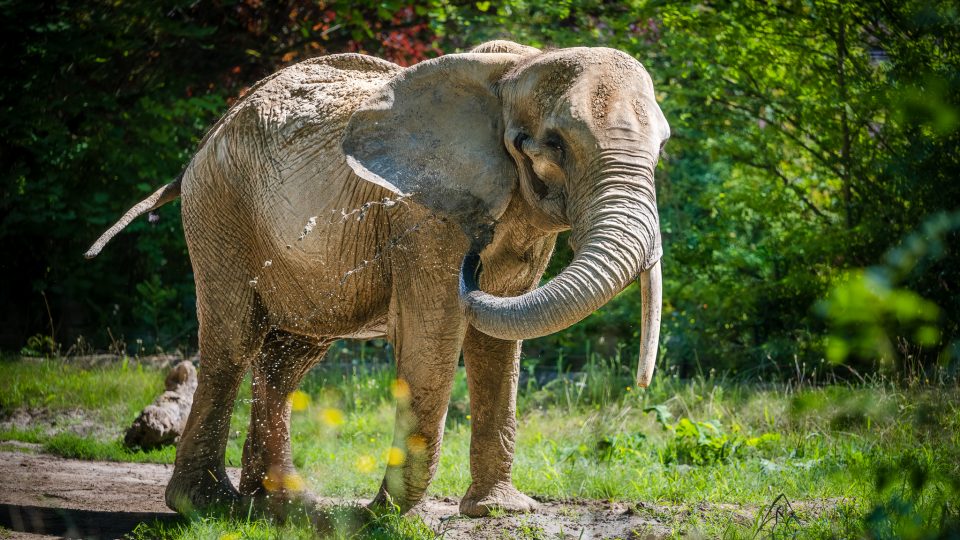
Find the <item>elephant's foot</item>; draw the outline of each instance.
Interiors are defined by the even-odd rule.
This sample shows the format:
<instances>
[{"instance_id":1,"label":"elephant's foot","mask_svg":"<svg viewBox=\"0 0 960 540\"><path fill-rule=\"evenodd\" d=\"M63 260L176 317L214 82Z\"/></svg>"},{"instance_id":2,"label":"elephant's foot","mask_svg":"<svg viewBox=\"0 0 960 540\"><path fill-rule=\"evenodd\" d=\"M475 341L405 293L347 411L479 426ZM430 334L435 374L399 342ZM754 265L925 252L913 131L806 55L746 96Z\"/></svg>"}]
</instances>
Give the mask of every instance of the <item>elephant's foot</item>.
<instances>
[{"instance_id":1,"label":"elephant's foot","mask_svg":"<svg viewBox=\"0 0 960 540\"><path fill-rule=\"evenodd\" d=\"M244 464L239 488L242 498L238 512L280 521L314 521L319 507L319 500L306 488L304 480L290 463L276 465L269 467L248 457L252 455L245 447Z\"/></svg>"},{"instance_id":2,"label":"elephant's foot","mask_svg":"<svg viewBox=\"0 0 960 540\"><path fill-rule=\"evenodd\" d=\"M360 506L326 506L309 491L269 491L261 490L255 494L242 496L240 502L236 505L232 516L236 519L260 518L279 523L289 523L311 526L318 537L352 537L362 531L376 517L369 510Z\"/></svg>"},{"instance_id":3,"label":"elephant's foot","mask_svg":"<svg viewBox=\"0 0 960 540\"><path fill-rule=\"evenodd\" d=\"M290 491L286 490L272 491L262 490L254 494L242 496L234 511L235 517L244 518L249 515L281 522L315 523L321 519L322 513L319 501L313 494L307 491Z\"/></svg>"},{"instance_id":4,"label":"elephant's foot","mask_svg":"<svg viewBox=\"0 0 960 540\"><path fill-rule=\"evenodd\" d=\"M180 474L175 470L173 476L167 486L165 493L165 502L169 508L181 514L216 512L230 513L234 511L240 499L240 495L225 475L218 479L212 471L205 470L197 474L190 475Z\"/></svg>"},{"instance_id":5,"label":"elephant's foot","mask_svg":"<svg viewBox=\"0 0 960 540\"><path fill-rule=\"evenodd\" d=\"M510 482L502 482L485 489L478 488L477 484L472 484L460 504L460 512L464 515L471 517L482 517L487 515L493 510L497 510L510 513L521 513L535 511L539 505L536 501L519 491Z\"/></svg>"},{"instance_id":6,"label":"elephant's foot","mask_svg":"<svg viewBox=\"0 0 960 540\"><path fill-rule=\"evenodd\" d=\"M367 509L374 514L379 515L396 512L402 514L406 512L419 501L407 501L394 497L387 491L385 487L381 487L376 495L367 506Z\"/></svg>"}]
</instances>

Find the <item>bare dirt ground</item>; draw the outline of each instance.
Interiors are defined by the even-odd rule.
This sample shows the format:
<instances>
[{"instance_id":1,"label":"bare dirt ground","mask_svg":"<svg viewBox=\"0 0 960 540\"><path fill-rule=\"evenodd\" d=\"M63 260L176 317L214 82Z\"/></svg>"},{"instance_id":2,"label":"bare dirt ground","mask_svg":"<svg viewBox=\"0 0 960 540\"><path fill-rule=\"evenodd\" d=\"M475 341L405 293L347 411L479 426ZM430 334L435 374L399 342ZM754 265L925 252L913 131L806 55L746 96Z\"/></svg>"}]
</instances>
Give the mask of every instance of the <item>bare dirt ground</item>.
<instances>
[{"instance_id":1,"label":"bare dirt ground","mask_svg":"<svg viewBox=\"0 0 960 540\"><path fill-rule=\"evenodd\" d=\"M164 487L172 471L169 465L96 462L66 459L33 452L26 446L24 452L0 451L0 525L7 531L0 531L0 538L84 537L111 538L121 537L143 521L161 520L173 522L180 518L167 509L163 501ZM448 539L516 538L660 538L670 533L659 509L596 501L544 502L539 512L532 514L471 519L458 516L458 501L450 498L430 498L415 510L438 535ZM355 501L329 500L330 504L348 504ZM230 470L234 482L240 471Z\"/></svg>"}]
</instances>

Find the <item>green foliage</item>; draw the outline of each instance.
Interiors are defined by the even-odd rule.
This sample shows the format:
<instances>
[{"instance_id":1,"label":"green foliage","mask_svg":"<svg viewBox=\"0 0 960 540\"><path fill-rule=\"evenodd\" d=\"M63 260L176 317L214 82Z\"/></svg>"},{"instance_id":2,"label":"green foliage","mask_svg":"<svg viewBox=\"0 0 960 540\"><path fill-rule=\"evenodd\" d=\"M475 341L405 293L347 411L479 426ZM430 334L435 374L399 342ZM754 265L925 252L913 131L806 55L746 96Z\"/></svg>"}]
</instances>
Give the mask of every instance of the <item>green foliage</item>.
<instances>
[{"instance_id":1,"label":"green foliage","mask_svg":"<svg viewBox=\"0 0 960 540\"><path fill-rule=\"evenodd\" d=\"M37 334L27 339L26 345L20 350L20 354L25 356L38 357L57 354L57 345L52 336L40 334Z\"/></svg>"},{"instance_id":2,"label":"green foliage","mask_svg":"<svg viewBox=\"0 0 960 540\"><path fill-rule=\"evenodd\" d=\"M954 362L960 353L960 296L953 290L960 277L956 228L938 236L942 253L903 276L878 281L860 269L876 264L912 231L927 235L926 222L960 207L960 15L950 4L899 0L879 6L872 2L602 2L595 0L472 2L242 2L224 6L180 1L107 3L92 0L67 7L16 2L4 4L0 125L4 168L0 172L0 240L11 255L0 263L10 282L0 292L0 344L18 351L32 335L47 335L53 343L27 345L35 354L54 350L83 333L96 347L141 339L147 349L192 346L196 334L192 277L174 203L159 212L160 222L137 221L96 261L83 262L78 255L123 209L182 170L205 129L252 83L282 65L322 53L362 51L408 65L443 52L458 52L488 39L507 38L539 47L611 46L631 53L648 67L673 133L658 170L658 192L665 251L663 351L680 373L690 376L717 367L754 375L782 373L787 364L843 358L861 369L896 358L928 366L939 360ZM527 344L525 354L550 365L562 353L567 368L590 362L590 352L637 354L639 298L633 286L596 314L568 330ZM921 305L921 298L939 308L935 322L925 315L898 326L890 322ZM548 274L554 275L573 255L562 238ZM811 309L826 297L833 310Z\"/></svg>"},{"instance_id":3,"label":"green foliage","mask_svg":"<svg viewBox=\"0 0 960 540\"><path fill-rule=\"evenodd\" d=\"M664 452L664 461L668 463L675 462L701 465L723 461L727 459L736 452L738 443L722 433L720 427L708 421L692 421L687 418L682 418L674 425L669 428L674 434L674 439Z\"/></svg>"},{"instance_id":4,"label":"green foliage","mask_svg":"<svg viewBox=\"0 0 960 540\"><path fill-rule=\"evenodd\" d=\"M611 358L591 351L586 354L587 359L576 372L571 372L561 350L553 366L541 366L539 359L527 359L524 363L527 369L526 393L519 398L529 405L539 407L562 406L572 411L584 404L603 406L615 402L622 391L631 387L634 377L631 366L626 365L619 349ZM537 383L537 378L550 378L542 386Z\"/></svg>"},{"instance_id":5,"label":"green foliage","mask_svg":"<svg viewBox=\"0 0 960 540\"><path fill-rule=\"evenodd\" d=\"M647 436L643 433L631 433L627 434L617 434L601 437L595 444L596 458L600 461L617 461L629 459L645 448Z\"/></svg>"},{"instance_id":6,"label":"green foliage","mask_svg":"<svg viewBox=\"0 0 960 540\"><path fill-rule=\"evenodd\" d=\"M935 214L925 222L921 230L908 236L898 247L889 251L884 258L884 264L872 266L865 271L857 271L835 283L828 298L817 307L830 323L831 329L827 345L827 356L831 361L853 363L851 358L878 358L889 364L899 358L908 358L911 350L895 350L909 342L938 354L942 367L955 367L959 341L950 342L942 339L941 323L947 326L949 334L955 335L950 320L945 321L942 310L934 303L900 284L947 256L945 238L960 229L960 212ZM894 343L895 338L901 339L899 344Z\"/></svg>"},{"instance_id":7,"label":"green foliage","mask_svg":"<svg viewBox=\"0 0 960 540\"><path fill-rule=\"evenodd\" d=\"M693 61L670 64L661 88L678 136L691 138L680 143L678 160L666 164L668 179L687 201L691 191L707 195L698 205L679 208L684 224L705 223L699 242L667 242L680 249L672 252L680 266L698 268L707 260L716 269L703 274L696 287L684 288L717 311L686 309L673 321L671 334L704 336L715 343L742 345L727 352L752 357L783 357L793 351L810 361L819 355L821 325L808 309L847 268L870 264L925 215L960 204L948 159L939 163L936 174L908 172L907 168L931 168L929 157L895 149L916 139L914 117L899 114L903 95L896 90L919 75L907 72L904 55L922 63L908 69L927 69L949 78L957 67L940 64L942 49L911 45L905 36L877 27L887 24L922 34L933 29L914 26L920 5L901 4L888 13L873 9L869 3L814 3L765 9L743 3L732 9L692 11L680 6L662 11L664 28L661 50L681 50ZM685 162L706 155L720 166L721 182L686 179ZM948 142L931 133L928 142L938 146ZM931 184L938 185L939 197L928 197ZM939 14L945 24L952 16L945 11ZM931 296L946 299L943 288ZM912 342L913 334L897 335ZM917 279L929 283L935 275ZM704 244L702 238L719 240Z\"/></svg>"},{"instance_id":8,"label":"green foliage","mask_svg":"<svg viewBox=\"0 0 960 540\"><path fill-rule=\"evenodd\" d=\"M866 532L872 538L956 538L960 533L960 508L956 501L960 500L960 478L942 474L947 471L938 470L942 465L927 452L920 450L906 453L895 458L880 458L874 468L874 482L876 493L874 506L865 518Z\"/></svg>"},{"instance_id":9,"label":"green foliage","mask_svg":"<svg viewBox=\"0 0 960 540\"><path fill-rule=\"evenodd\" d=\"M42 332L57 343L68 343L83 334L96 346L143 339L147 349L189 347L195 342L196 327L192 275L175 203L158 211L159 222L136 221L97 259L87 262L81 257L87 246L133 203L172 179L186 166L204 132L247 87L285 63L327 52L361 51L383 56L406 65L439 53L423 13L399 2L335 3L325 7L314 2L239 2L224 6L179 0L114 2L88 1L52 5L23 2L3 2L0 89L0 156L0 242L8 253L0 264L7 282L0 292L0 347L20 349L30 336Z\"/></svg>"},{"instance_id":10,"label":"green foliage","mask_svg":"<svg viewBox=\"0 0 960 540\"><path fill-rule=\"evenodd\" d=\"M51 359L34 359L19 361L0 357L0 415L19 409L38 411L62 412L80 408L90 412L96 421L104 423L120 418L133 420L141 409L152 401L163 389L163 374L154 369L144 369L141 364L124 362L112 365L92 366Z\"/></svg>"},{"instance_id":11,"label":"green foliage","mask_svg":"<svg viewBox=\"0 0 960 540\"><path fill-rule=\"evenodd\" d=\"M208 539L213 540L270 540L278 538L310 540L319 537L316 528L308 524L289 523L280 524L264 519L228 519L220 517L196 517L184 523L144 522L124 537L134 540ZM393 540L420 539L427 540L435 538L435 534L419 517L406 517L391 513L380 515L365 523L357 519L357 508L353 506L340 506L329 509L327 514L331 528L322 538L336 539Z\"/></svg>"},{"instance_id":12,"label":"green foliage","mask_svg":"<svg viewBox=\"0 0 960 540\"><path fill-rule=\"evenodd\" d=\"M915 327L913 340L923 346L936 346L939 340L939 330L934 326L940 314L939 308L908 289L893 289L874 275L858 271L838 283L826 305L826 315L837 329L847 329L851 334L850 338L830 337L827 348L827 358L834 362L844 362L852 351L864 357L890 359L896 356L892 344L884 330L892 324L901 329L906 326Z\"/></svg>"},{"instance_id":13,"label":"green foliage","mask_svg":"<svg viewBox=\"0 0 960 540\"><path fill-rule=\"evenodd\" d=\"M458 46L502 36L538 46L608 45L631 53L649 68L673 133L658 171L661 220L664 239L665 318L662 333L666 351L687 375L709 365L768 372L794 355L812 364L825 355L824 322L811 307L851 270L875 263L889 247L931 215L960 206L957 175L960 170L958 47L958 13L945 4L905 1L889 3L880 9L872 2L737 3L667 2L604 3L577 0L548 6L540 2L513 1L486 8L468 4L449 9L440 24ZM578 351L585 340L636 340L639 297L629 291L578 326L526 348L529 354L561 346ZM943 308L943 344L956 335L960 307L948 284L960 280L955 248L937 264L902 285ZM914 347L921 344L909 328L895 337ZM561 241L553 273L571 256ZM929 352L919 355L927 364L937 356ZM955 232L943 241L956 247Z\"/></svg>"},{"instance_id":14,"label":"green foliage","mask_svg":"<svg viewBox=\"0 0 960 540\"><path fill-rule=\"evenodd\" d=\"M122 442L119 438L109 441L101 441L81 436L71 432L63 432L55 435L46 440L42 446L43 451L58 456L75 459L126 462L172 463L175 457L175 448L171 446L150 451L136 450L131 450L123 446Z\"/></svg>"},{"instance_id":15,"label":"green foliage","mask_svg":"<svg viewBox=\"0 0 960 540\"><path fill-rule=\"evenodd\" d=\"M750 450L761 450L775 447L780 440L779 433L764 433L755 437L747 437L740 433L742 428L737 424L733 425L729 434L725 432L723 425L718 421L699 421L684 417L673 423L669 422L672 416L664 404L643 408L644 412L655 412L657 421L664 429L674 435L660 455L664 463L677 463L697 465L706 465L726 461L735 457L742 457Z\"/></svg>"}]
</instances>

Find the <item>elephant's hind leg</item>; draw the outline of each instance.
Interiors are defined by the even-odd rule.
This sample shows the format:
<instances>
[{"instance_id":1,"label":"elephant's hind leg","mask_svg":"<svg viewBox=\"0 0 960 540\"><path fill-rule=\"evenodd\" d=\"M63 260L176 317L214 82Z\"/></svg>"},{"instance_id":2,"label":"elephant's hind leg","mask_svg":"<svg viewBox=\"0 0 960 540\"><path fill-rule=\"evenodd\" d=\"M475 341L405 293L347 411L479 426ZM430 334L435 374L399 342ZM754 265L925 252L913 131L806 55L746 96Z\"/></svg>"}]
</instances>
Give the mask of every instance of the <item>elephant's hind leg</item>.
<instances>
[{"instance_id":1,"label":"elephant's hind leg","mask_svg":"<svg viewBox=\"0 0 960 540\"><path fill-rule=\"evenodd\" d=\"M233 258L226 254L216 264L197 261L198 242L194 239L191 249L196 277L199 330L200 363L198 373L198 385L184 431L178 444L174 472L166 488L165 501L170 508L180 513L233 508L240 496L227 477L225 467L225 449L235 402L240 384L266 334L264 311L258 297L234 269L242 268L240 255Z\"/></svg>"},{"instance_id":2,"label":"elephant's hind leg","mask_svg":"<svg viewBox=\"0 0 960 540\"><path fill-rule=\"evenodd\" d=\"M184 431L178 444L174 472L166 488L165 499L168 506L177 512L184 513L220 508L229 512L240 497L225 473L225 449L234 404L241 381L249 365L250 355L236 344L224 339L211 329L200 324L200 354L201 360L194 400Z\"/></svg>"},{"instance_id":3,"label":"elephant's hind leg","mask_svg":"<svg viewBox=\"0 0 960 540\"><path fill-rule=\"evenodd\" d=\"M317 344L282 332L273 332L266 338L253 368L251 416L249 430L243 451L243 467L239 489L241 494L269 499L275 495L277 499L294 498L309 498L303 490L292 460L290 434L291 402L288 398L298 387L305 374L320 361L328 348L330 343Z\"/></svg>"}]
</instances>

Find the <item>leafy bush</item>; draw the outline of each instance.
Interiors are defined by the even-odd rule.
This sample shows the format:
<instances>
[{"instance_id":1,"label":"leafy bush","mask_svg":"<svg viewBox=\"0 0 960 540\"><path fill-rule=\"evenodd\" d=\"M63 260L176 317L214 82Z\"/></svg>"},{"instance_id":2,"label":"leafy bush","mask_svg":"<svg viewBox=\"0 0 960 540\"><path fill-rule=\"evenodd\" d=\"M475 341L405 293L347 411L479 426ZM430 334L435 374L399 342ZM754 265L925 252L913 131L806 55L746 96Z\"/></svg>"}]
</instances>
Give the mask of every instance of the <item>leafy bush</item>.
<instances>
[{"instance_id":1,"label":"leafy bush","mask_svg":"<svg viewBox=\"0 0 960 540\"><path fill-rule=\"evenodd\" d=\"M672 416L663 404L645 408L643 412L655 412L657 420L661 427L671 433L672 437L660 454L660 458L663 463L676 463L692 465L708 465L727 461L735 457L744 457L753 450L762 451L772 448L781 441L778 433L766 433L753 437L742 435L740 426L733 424L729 434L725 432L723 425L718 421L697 421L683 416L673 423L670 422Z\"/></svg>"},{"instance_id":2,"label":"leafy bush","mask_svg":"<svg viewBox=\"0 0 960 540\"><path fill-rule=\"evenodd\" d=\"M921 451L906 452L895 461L880 455L873 468L876 493L872 508L864 519L866 531L871 538L902 538L921 539L960 538L960 481L955 471L937 470L939 464Z\"/></svg>"},{"instance_id":3,"label":"leafy bush","mask_svg":"<svg viewBox=\"0 0 960 540\"><path fill-rule=\"evenodd\" d=\"M947 256L947 238L960 228L960 212L936 214L925 221L920 230L907 236L897 248L891 250L885 255L883 263L852 273L836 282L827 298L818 305L819 312L831 323L827 346L827 357L834 362L856 363L858 359L879 359L888 367L898 361L897 372L906 372L910 355L925 348L937 354L941 366L953 372L960 367L959 340L944 339L944 328L949 336L954 336L957 321L946 319L940 306L902 285L911 278L915 278ZM906 347L910 344L917 346L915 351Z\"/></svg>"}]
</instances>

